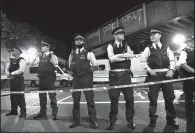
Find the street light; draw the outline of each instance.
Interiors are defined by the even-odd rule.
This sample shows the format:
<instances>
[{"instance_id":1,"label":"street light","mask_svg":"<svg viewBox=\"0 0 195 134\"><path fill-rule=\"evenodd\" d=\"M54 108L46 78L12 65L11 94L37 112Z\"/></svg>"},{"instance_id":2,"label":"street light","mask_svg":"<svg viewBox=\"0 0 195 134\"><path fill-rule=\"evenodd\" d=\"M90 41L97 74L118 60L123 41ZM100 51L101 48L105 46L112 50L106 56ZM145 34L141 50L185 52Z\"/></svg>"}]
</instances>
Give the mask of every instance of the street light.
<instances>
[{"instance_id":1,"label":"street light","mask_svg":"<svg viewBox=\"0 0 195 134\"><path fill-rule=\"evenodd\" d=\"M185 42L186 40L185 36L181 34L178 34L174 36L172 42L173 40L173 44L174 42L177 46L178 44L178 48L177 51L180 52L183 48L187 47L186 46Z\"/></svg>"},{"instance_id":2,"label":"street light","mask_svg":"<svg viewBox=\"0 0 195 134\"><path fill-rule=\"evenodd\" d=\"M180 34L178 34L173 37L173 41L175 44L179 44L179 45L184 43L186 39L184 35Z\"/></svg>"},{"instance_id":3,"label":"street light","mask_svg":"<svg viewBox=\"0 0 195 134\"><path fill-rule=\"evenodd\" d=\"M34 57L37 52L38 51L34 48L31 48L27 50L28 55L29 59L29 62L31 62L33 55Z\"/></svg>"},{"instance_id":4,"label":"street light","mask_svg":"<svg viewBox=\"0 0 195 134\"><path fill-rule=\"evenodd\" d=\"M37 52L35 48L32 48L28 49L28 55L30 56L34 56L36 52Z\"/></svg>"}]
</instances>

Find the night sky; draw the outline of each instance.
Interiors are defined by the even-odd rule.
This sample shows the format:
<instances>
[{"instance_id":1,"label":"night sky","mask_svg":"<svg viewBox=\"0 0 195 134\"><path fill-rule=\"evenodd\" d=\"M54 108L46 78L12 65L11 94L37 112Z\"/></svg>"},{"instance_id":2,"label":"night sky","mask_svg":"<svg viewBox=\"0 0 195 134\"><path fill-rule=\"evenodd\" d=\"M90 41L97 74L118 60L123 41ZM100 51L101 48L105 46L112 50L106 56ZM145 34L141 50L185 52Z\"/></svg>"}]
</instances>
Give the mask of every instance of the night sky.
<instances>
[{"instance_id":1,"label":"night sky","mask_svg":"<svg viewBox=\"0 0 195 134\"><path fill-rule=\"evenodd\" d=\"M26 22L35 27L40 31L60 41L64 42L64 44L71 44L66 46L69 48L71 47L72 36L75 32L86 33L96 28L101 25L125 12L138 5L142 3L147 0L138 0L134 1L130 0L1 0L1 4L3 4L3 9L6 14L13 19L22 22Z\"/></svg>"}]
</instances>

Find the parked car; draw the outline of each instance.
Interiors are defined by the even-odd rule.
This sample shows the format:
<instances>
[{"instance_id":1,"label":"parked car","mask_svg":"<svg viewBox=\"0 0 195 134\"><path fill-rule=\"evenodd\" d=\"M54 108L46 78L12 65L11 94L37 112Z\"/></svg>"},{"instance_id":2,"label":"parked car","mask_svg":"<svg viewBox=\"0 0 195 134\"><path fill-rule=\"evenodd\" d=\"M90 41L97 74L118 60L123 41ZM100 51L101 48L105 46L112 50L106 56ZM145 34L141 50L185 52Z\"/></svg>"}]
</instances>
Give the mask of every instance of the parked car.
<instances>
[{"instance_id":1,"label":"parked car","mask_svg":"<svg viewBox=\"0 0 195 134\"><path fill-rule=\"evenodd\" d=\"M38 70L38 66L33 66L27 65L24 73L24 81L25 85L29 84L34 87L37 86L38 86L38 82L39 80L37 76ZM72 83L73 78L71 74L63 72L61 68L58 65L56 68L55 66L56 78L55 85L57 86L66 87L73 84Z\"/></svg>"}]
</instances>

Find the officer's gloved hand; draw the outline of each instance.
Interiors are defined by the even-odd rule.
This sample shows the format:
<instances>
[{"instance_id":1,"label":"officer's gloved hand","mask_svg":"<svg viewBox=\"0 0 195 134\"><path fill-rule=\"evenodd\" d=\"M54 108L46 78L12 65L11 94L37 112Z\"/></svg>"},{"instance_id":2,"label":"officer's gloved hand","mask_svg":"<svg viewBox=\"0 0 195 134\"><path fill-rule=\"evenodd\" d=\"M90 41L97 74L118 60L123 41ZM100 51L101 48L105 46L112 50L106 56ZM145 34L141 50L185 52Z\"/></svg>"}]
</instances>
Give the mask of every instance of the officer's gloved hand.
<instances>
[{"instance_id":1,"label":"officer's gloved hand","mask_svg":"<svg viewBox=\"0 0 195 134\"><path fill-rule=\"evenodd\" d=\"M10 78L11 74L9 73L8 72L7 77Z\"/></svg>"},{"instance_id":2,"label":"officer's gloved hand","mask_svg":"<svg viewBox=\"0 0 195 134\"><path fill-rule=\"evenodd\" d=\"M165 77L172 78L174 73L173 70L168 70L166 75L167 76Z\"/></svg>"},{"instance_id":3,"label":"officer's gloved hand","mask_svg":"<svg viewBox=\"0 0 195 134\"><path fill-rule=\"evenodd\" d=\"M13 79L14 79L14 77L10 72L7 76L8 78Z\"/></svg>"},{"instance_id":4,"label":"officer's gloved hand","mask_svg":"<svg viewBox=\"0 0 195 134\"><path fill-rule=\"evenodd\" d=\"M93 72L98 70L98 66L94 66L90 68L90 71Z\"/></svg>"},{"instance_id":5,"label":"officer's gloved hand","mask_svg":"<svg viewBox=\"0 0 195 134\"><path fill-rule=\"evenodd\" d=\"M155 71L151 70L148 70L149 74L152 76L156 76L157 75Z\"/></svg>"}]
</instances>

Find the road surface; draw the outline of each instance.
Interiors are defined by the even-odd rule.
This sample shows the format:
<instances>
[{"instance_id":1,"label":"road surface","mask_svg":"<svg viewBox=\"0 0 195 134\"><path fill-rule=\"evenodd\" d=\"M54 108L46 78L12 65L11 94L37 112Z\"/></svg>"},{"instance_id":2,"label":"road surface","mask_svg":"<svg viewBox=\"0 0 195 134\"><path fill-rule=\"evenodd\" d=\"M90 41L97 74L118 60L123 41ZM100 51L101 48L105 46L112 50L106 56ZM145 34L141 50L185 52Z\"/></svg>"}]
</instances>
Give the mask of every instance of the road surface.
<instances>
[{"instance_id":1,"label":"road surface","mask_svg":"<svg viewBox=\"0 0 195 134\"><path fill-rule=\"evenodd\" d=\"M25 94L27 109L27 119L19 119L18 116L10 116L6 117L5 115L10 109L10 104L9 95L5 96L1 96L1 132L185 132L186 128L186 124L184 116L184 99L182 90L175 90L176 98L174 103L177 111L177 117L176 121L180 124L180 130L174 131L172 127L166 125L166 113L164 107L164 101L163 97L162 92L159 93L157 114L159 115L156 125L155 129L152 129L147 126L149 122L148 113L148 107L149 103L147 95L148 87L141 87L134 89L135 109L135 114L134 121L136 125L136 129L132 130L126 127L125 110L125 103L124 98L122 93L120 96L118 111L118 119L116 125L112 131L106 130L108 123L108 118L110 107L110 102L107 91L103 91L95 92L95 104L97 112L97 118L98 118L97 122L99 126L97 129L91 129L88 119L88 112L86 102L86 100L83 93L82 95L80 104L81 122L81 126L71 129L68 127L71 122L72 112L72 105L73 101L71 96L71 92L67 91L72 87L68 87L66 88L57 88L59 89L68 90L62 93L58 93L57 96L59 110L58 112L59 120L53 121L51 114L50 101L48 96L48 101L47 105L48 109L47 111L48 119L46 120L33 120L33 116L39 112L39 101L38 94ZM108 84L95 84L95 87L105 86ZM175 84L174 88L176 89L180 88L179 84ZM31 90L31 87L26 87L30 90Z\"/></svg>"}]
</instances>

